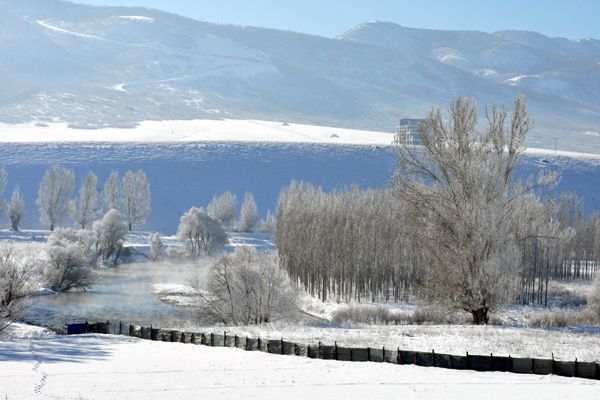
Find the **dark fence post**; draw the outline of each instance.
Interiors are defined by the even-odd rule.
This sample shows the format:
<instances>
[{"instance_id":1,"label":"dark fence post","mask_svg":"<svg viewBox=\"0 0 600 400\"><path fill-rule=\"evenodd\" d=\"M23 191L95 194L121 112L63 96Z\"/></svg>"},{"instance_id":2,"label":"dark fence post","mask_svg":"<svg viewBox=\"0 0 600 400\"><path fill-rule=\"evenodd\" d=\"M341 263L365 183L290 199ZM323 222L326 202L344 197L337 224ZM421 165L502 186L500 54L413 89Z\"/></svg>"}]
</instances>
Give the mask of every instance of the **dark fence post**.
<instances>
[{"instance_id":1,"label":"dark fence post","mask_svg":"<svg viewBox=\"0 0 600 400\"><path fill-rule=\"evenodd\" d=\"M470 353L466 352L466 369L469 369L469 354Z\"/></svg>"},{"instance_id":2,"label":"dark fence post","mask_svg":"<svg viewBox=\"0 0 600 400\"><path fill-rule=\"evenodd\" d=\"M509 354L508 358L509 358L510 371L514 373L514 371L513 360L511 356ZM554 368L554 364L553 362L553 366Z\"/></svg>"},{"instance_id":3,"label":"dark fence post","mask_svg":"<svg viewBox=\"0 0 600 400\"><path fill-rule=\"evenodd\" d=\"M493 353L490 353L490 357L489 366L490 371L492 371L493 361Z\"/></svg>"},{"instance_id":4,"label":"dark fence post","mask_svg":"<svg viewBox=\"0 0 600 400\"><path fill-rule=\"evenodd\" d=\"M334 341L334 358L335 360L339 360L337 346L337 341Z\"/></svg>"},{"instance_id":5,"label":"dark fence post","mask_svg":"<svg viewBox=\"0 0 600 400\"><path fill-rule=\"evenodd\" d=\"M371 361L371 348L369 347L367 347L367 352L368 358L367 356L368 361Z\"/></svg>"},{"instance_id":6,"label":"dark fence post","mask_svg":"<svg viewBox=\"0 0 600 400\"><path fill-rule=\"evenodd\" d=\"M282 355L286 354L284 352L284 343L283 338L280 339L281 349L281 355Z\"/></svg>"},{"instance_id":7,"label":"dark fence post","mask_svg":"<svg viewBox=\"0 0 600 400\"><path fill-rule=\"evenodd\" d=\"M435 352L433 348L432 351L432 355L431 366L434 367L435 365L435 359L436 361Z\"/></svg>"},{"instance_id":8,"label":"dark fence post","mask_svg":"<svg viewBox=\"0 0 600 400\"><path fill-rule=\"evenodd\" d=\"M318 351L317 358L320 359L322 358L321 351L321 343L319 340L318 345Z\"/></svg>"},{"instance_id":9,"label":"dark fence post","mask_svg":"<svg viewBox=\"0 0 600 400\"><path fill-rule=\"evenodd\" d=\"M578 362L576 357L574 364L574 377L577 377L578 375Z\"/></svg>"},{"instance_id":10,"label":"dark fence post","mask_svg":"<svg viewBox=\"0 0 600 400\"><path fill-rule=\"evenodd\" d=\"M552 357L552 375L556 374L555 373L555 362L553 353L551 353Z\"/></svg>"},{"instance_id":11,"label":"dark fence post","mask_svg":"<svg viewBox=\"0 0 600 400\"><path fill-rule=\"evenodd\" d=\"M400 351L398 346L397 351L397 364L400 365L401 363L401 356Z\"/></svg>"},{"instance_id":12,"label":"dark fence post","mask_svg":"<svg viewBox=\"0 0 600 400\"><path fill-rule=\"evenodd\" d=\"M248 351L248 338L246 335L245 350Z\"/></svg>"}]
</instances>

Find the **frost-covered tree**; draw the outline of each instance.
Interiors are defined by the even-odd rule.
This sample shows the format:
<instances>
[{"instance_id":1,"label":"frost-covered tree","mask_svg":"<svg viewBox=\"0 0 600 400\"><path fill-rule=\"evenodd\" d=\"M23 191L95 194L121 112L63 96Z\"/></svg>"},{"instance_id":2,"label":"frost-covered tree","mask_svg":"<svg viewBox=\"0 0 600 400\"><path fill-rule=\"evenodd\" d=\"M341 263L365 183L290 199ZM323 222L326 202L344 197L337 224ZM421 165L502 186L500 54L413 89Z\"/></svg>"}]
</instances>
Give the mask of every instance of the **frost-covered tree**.
<instances>
[{"instance_id":1,"label":"frost-covered tree","mask_svg":"<svg viewBox=\"0 0 600 400\"><path fill-rule=\"evenodd\" d=\"M592 288L588 297L587 301L589 310L592 317L595 322L600 322L600 275L595 278L593 283Z\"/></svg>"},{"instance_id":2,"label":"frost-covered tree","mask_svg":"<svg viewBox=\"0 0 600 400\"><path fill-rule=\"evenodd\" d=\"M68 215L70 210L70 200L74 187L75 175L73 171L58 165L54 165L47 170L39 187L38 196L36 203L39 207L40 219L41 223L50 225L50 231L54 230L55 225Z\"/></svg>"},{"instance_id":3,"label":"frost-covered tree","mask_svg":"<svg viewBox=\"0 0 600 400\"><path fill-rule=\"evenodd\" d=\"M117 171L112 171L107 180L103 188L102 197L104 208L104 212L108 212L112 209L119 210L120 208L120 198L121 194L120 192L119 177Z\"/></svg>"},{"instance_id":4,"label":"frost-covered tree","mask_svg":"<svg viewBox=\"0 0 600 400\"><path fill-rule=\"evenodd\" d=\"M217 319L226 324L261 324L275 321L290 314L295 308L297 293L288 276L279 266L279 258L276 252L261 253L251 247L244 246L236 248L234 253L221 256L210 269L206 289L198 278L191 283L201 303L203 309Z\"/></svg>"},{"instance_id":5,"label":"frost-covered tree","mask_svg":"<svg viewBox=\"0 0 600 400\"><path fill-rule=\"evenodd\" d=\"M165 256L166 252L166 247L162 241L159 233L151 233L148 237L148 242L150 250L150 257L153 261L157 261L161 259Z\"/></svg>"},{"instance_id":6,"label":"frost-covered tree","mask_svg":"<svg viewBox=\"0 0 600 400\"><path fill-rule=\"evenodd\" d=\"M96 274L91 270L96 260L93 241L88 235L87 231L68 228L65 229L59 228L49 236L47 246L47 264L44 274L49 288L58 292L65 292L73 289L78 290L85 290L91 287L96 281Z\"/></svg>"},{"instance_id":7,"label":"frost-covered tree","mask_svg":"<svg viewBox=\"0 0 600 400\"><path fill-rule=\"evenodd\" d=\"M218 220L211 218L203 208L193 207L181 216L177 234L179 239L183 241L188 245L190 256L198 256L202 254L209 254L216 249L226 244L228 239L226 234Z\"/></svg>"},{"instance_id":8,"label":"frost-covered tree","mask_svg":"<svg viewBox=\"0 0 600 400\"><path fill-rule=\"evenodd\" d=\"M100 259L101 263L108 265L112 265L116 264L121 254L122 248L128 233L128 228L126 223L117 210L112 209L105 214L101 220L98 220L93 223L93 229L95 233L96 241L96 252Z\"/></svg>"},{"instance_id":9,"label":"frost-covered tree","mask_svg":"<svg viewBox=\"0 0 600 400\"><path fill-rule=\"evenodd\" d=\"M6 204L3 198L4 193L8 180L8 175L5 169L4 168L0 168L0 212L2 212L5 210Z\"/></svg>"},{"instance_id":10,"label":"frost-covered tree","mask_svg":"<svg viewBox=\"0 0 600 400\"><path fill-rule=\"evenodd\" d=\"M259 229L261 232L270 233L274 233L275 231L276 223L276 219L274 215L272 214L270 210L268 210L265 219L261 221Z\"/></svg>"},{"instance_id":11,"label":"frost-covered tree","mask_svg":"<svg viewBox=\"0 0 600 400\"><path fill-rule=\"evenodd\" d=\"M40 274L39 265L39 260L33 257L31 252L26 249L20 251L13 243L2 243L0 246L0 332L13 322L18 321L21 316L28 297L36 290L39 283Z\"/></svg>"},{"instance_id":12,"label":"frost-covered tree","mask_svg":"<svg viewBox=\"0 0 600 400\"><path fill-rule=\"evenodd\" d=\"M83 230L94 220L96 214L97 196L97 176L90 170L81 184L78 201L74 210L74 215L76 223L80 225Z\"/></svg>"},{"instance_id":13,"label":"frost-covered tree","mask_svg":"<svg viewBox=\"0 0 600 400\"><path fill-rule=\"evenodd\" d=\"M237 202L236 196L229 191L227 191L219 196L215 195L207 208L207 212L210 217L219 220L224 227L231 227L235 221Z\"/></svg>"},{"instance_id":14,"label":"frost-covered tree","mask_svg":"<svg viewBox=\"0 0 600 400\"><path fill-rule=\"evenodd\" d=\"M275 239L281 259L281 264L293 280L299 282L307 292L324 300L331 298L348 301L365 299L373 301L378 299L400 301L406 299L418 276L422 257L418 254L403 222L403 210L389 190L374 190L360 191L355 188L348 190L338 190L328 193L309 184L293 182L280 193L276 220Z\"/></svg>"},{"instance_id":15,"label":"frost-covered tree","mask_svg":"<svg viewBox=\"0 0 600 400\"><path fill-rule=\"evenodd\" d=\"M123 199L123 206L122 204L123 215L128 225L128 229L131 231L134 224L144 224L146 218L150 213L150 188L149 183L144 172L140 170L136 172L128 171L123 177L122 181Z\"/></svg>"},{"instance_id":16,"label":"frost-covered tree","mask_svg":"<svg viewBox=\"0 0 600 400\"><path fill-rule=\"evenodd\" d=\"M258 221L258 210L253 196L250 192L246 192L244 198L241 208L240 217L238 228L239 232L253 232L256 228Z\"/></svg>"},{"instance_id":17,"label":"frost-covered tree","mask_svg":"<svg viewBox=\"0 0 600 400\"><path fill-rule=\"evenodd\" d=\"M13 191L10 202L8 204L8 215L12 231L18 231L20 226L26 210L24 201L21 195L18 186Z\"/></svg>"},{"instance_id":18,"label":"frost-covered tree","mask_svg":"<svg viewBox=\"0 0 600 400\"><path fill-rule=\"evenodd\" d=\"M399 169L396 175L396 195L410 217L411 229L430 261L421 286L421 293L426 299L471 313L475 324L488 323L488 312L498 305L514 299L518 278L518 267L522 259L518 223L523 218L530 218L519 205L522 198L533 189L533 184L519 182L514 175L514 170L524 149L525 137L531 126L523 98L517 96L511 116L503 109L492 108L487 114L488 120L487 128L482 132L477 131L477 105L473 100L458 98L452 103L448 123L440 110L433 110L422 123L419 132L423 146L402 146L399 151ZM549 183L551 177L541 178L539 184Z\"/></svg>"}]
</instances>

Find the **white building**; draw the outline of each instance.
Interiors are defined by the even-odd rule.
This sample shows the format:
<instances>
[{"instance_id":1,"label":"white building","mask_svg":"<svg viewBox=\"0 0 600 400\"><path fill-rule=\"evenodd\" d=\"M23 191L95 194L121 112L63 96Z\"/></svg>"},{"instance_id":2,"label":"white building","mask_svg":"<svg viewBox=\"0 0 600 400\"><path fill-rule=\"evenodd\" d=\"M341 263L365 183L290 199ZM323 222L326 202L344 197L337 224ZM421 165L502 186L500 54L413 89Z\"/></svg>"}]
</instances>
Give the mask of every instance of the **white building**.
<instances>
[{"instance_id":1,"label":"white building","mask_svg":"<svg viewBox=\"0 0 600 400\"><path fill-rule=\"evenodd\" d=\"M396 132L394 136L393 145L421 145L422 143L419 134L419 127L422 120L420 119L401 119L397 128Z\"/></svg>"}]
</instances>

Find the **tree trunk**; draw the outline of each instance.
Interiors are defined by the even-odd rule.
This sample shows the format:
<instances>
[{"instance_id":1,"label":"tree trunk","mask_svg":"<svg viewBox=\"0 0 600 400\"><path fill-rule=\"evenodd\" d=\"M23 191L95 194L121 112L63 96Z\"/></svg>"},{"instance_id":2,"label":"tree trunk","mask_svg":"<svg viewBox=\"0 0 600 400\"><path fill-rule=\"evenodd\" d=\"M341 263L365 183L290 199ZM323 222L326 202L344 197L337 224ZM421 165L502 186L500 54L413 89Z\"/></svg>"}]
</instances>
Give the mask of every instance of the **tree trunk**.
<instances>
[{"instance_id":1,"label":"tree trunk","mask_svg":"<svg viewBox=\"0 0 600 400\"><path fill-rule=\"evenodd\" d=\"M486 306L475 310L471 310L471 311L473 318L473 323L477 325L488 324L489 320L488 312L489 310Z\"/></svg>"}]
</instances>

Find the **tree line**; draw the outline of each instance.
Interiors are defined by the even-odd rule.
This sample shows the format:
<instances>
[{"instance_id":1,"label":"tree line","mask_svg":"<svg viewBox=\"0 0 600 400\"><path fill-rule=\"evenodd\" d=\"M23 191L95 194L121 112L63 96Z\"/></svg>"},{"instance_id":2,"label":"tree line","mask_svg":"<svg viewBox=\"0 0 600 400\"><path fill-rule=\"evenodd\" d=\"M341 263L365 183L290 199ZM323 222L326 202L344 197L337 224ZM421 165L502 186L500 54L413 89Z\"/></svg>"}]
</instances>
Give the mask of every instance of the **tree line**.
<instances>
[{"instance_id":1,"label":"tree line","mask_svg":"<svg viewBox=\"0 0 600 400\"><path fill-rule=\"evenodd\" d=\"M280 193L276 223L276 239L282 267L309 292L322 298L398 300L413 295L432 303L470 312L475 323L487 323L489 312L500 305L512 302L547 304L548 281L555 278L586 279L594 275L600 254L600 219L597 214L583 218L581 201L571 194L563 194L557 199L540 197L540 189L556 184L557 175L544 173L521 180L515 173L531 123L522 97L517 97L511 114L495 106L487 111L487 127L479 131L477 106L473 100L459 98L454 101L447 116L435 108L420 126L421 146L402 146L398 151L398 168L392 187L384 190L359 190L355 188L327 193L308 184L293 182Z\"/></svg>"},{"instance_id":2,"label":"tree line","mask_svg":"<svg viewBox=\"0 0 600 400\"><path fill-rule=\"evenodd\" d=\"M53 165L45 173L39 187L36 203L38 207L40 224L48 225L52 232L59 223L69 218L83 229L89 228L91 223L112 209L117 210L126 222L130 232L134 225L143 224L150 213L151 209L150 205L151 199L150 187L146 174L142 170L126 172L121 179L116 171L112 171L105 183L99 197L98 178L94 172L89 171L81 182L78 196L74 196L75 186L75 174L73 170L59 165ZM8 203L2 202L2 210L6 210L12 231L18 231L21 227L23 218L26 212L25 203L18 186L14 190ZM5 169L0 169L0 199L4 192L8 179Z\"/></svg>"}]
</instances>

